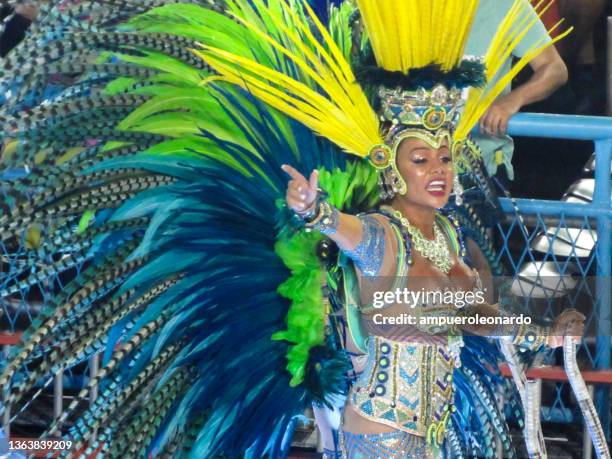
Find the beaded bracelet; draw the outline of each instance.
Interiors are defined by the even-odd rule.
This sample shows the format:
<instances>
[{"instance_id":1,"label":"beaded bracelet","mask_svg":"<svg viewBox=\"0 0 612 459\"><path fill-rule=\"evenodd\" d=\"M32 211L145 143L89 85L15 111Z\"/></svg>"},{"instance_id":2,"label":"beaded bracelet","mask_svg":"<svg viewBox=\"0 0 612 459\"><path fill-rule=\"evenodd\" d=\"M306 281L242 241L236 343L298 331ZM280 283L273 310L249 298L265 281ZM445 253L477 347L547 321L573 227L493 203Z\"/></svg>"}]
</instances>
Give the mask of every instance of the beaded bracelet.
<instances>
[{"instance_id":1,"label":"beaded bracelet","mask_svg":"<svg viewBox=\"0 0 612 459\"><path fill-rule=\"evenodd\" d=\"M307 231L311 231L315 230L326 235L330 235L336 232L337 230L339 219L339 214L336 208L326 201L322 200L318 202L316 209L316 213L312 219L304 219L305 226Z\"/></svg>"},{"instance_id":2,"label":"beaded bracelet","mask_svg":"<svg viewBox=\"0 0 612 459\"><path fill-rule=\"evenodd\" d=\"M321 201L325 200L328 196L326 192L320 188L318 188L316 197L313 203L307 210L301 211L294 211L296 217L304 222L308 222L314 219L318 214Z\"/></svg>"}]
</instances>

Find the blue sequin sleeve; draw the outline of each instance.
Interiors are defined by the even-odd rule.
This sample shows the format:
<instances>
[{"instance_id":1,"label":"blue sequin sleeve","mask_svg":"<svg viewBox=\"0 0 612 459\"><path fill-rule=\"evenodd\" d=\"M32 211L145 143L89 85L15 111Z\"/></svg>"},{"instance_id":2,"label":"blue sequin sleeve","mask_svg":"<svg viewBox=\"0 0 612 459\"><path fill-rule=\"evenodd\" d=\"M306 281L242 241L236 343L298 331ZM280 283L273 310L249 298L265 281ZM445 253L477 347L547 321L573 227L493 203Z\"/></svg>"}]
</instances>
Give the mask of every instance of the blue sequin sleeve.
<instances>
[{"instance_id":1,"label":"blue sequin sleeve","mask_svg":"<svg viewBox=\"0 0 612 459\"><path fill-rule=\"evenodd\" d=\"M355 264L365 276L372 277L379 274L382 266L385 252L385 233L383 225L379 220L370 215L358 216L363 225L363 233L362 238L354 249L344 251L347 256L352 259Z\"/></svg>"}]
</instances>

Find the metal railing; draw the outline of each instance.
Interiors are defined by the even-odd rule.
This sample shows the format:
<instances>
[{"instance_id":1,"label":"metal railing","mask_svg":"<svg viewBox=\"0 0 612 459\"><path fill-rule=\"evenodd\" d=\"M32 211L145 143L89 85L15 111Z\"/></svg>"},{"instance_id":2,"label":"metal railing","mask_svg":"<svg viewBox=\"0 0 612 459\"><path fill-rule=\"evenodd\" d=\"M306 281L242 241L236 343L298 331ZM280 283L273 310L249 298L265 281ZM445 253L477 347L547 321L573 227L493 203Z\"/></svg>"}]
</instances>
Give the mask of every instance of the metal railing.
<instances>
[{"instance_id":1,"label":"metal railing","mask_svg":"<svg viewBox=\"0 0 612 459\"><path fill-rule=\"evenodd\" d=\"M519 220L521 228L528 221L527 226L536 227L533 231L523 234L525 246L521 254L513 253L508 249L508 232L514 230L513 226L499 227L502 238L502 257L518 259L518 263L510 262L514 276L518 277L522 264L531 262L539 268L546 264L540 260L548 260L559 272L567 268L569 258L580 259L581 266L577 269L578 276L583 278L594 272L594 291L592 295L595 305L593 323L595 330L593 343L585 343L584 347L594 343L594 356L589 356L595 370L606 370L611 368L612 296L610 285L612 273L612 199L611 195L612 118L562 115L518 114L509 123L509 135L560 139L593 141L595 158L594 167L594 187L590 201L572 202L577 200L556 201L531 199L501 199L502 208L510 221ZM601 385L595 391L595 403L608 439L610 430L609 413L610 409L609 386ZM534 261L532 246L537 243L537 236L546 238L550 253L542 252L539 262ZM563 256L555 255L553 245L560 234L566 238L564 243L568 246ZM585 253L584 247L578 247L578 238L584 240L585 234L593 238L592 250L590 254ZM556 159L551 151L551 163ZM554 229L551 222L557 222ZM517 207L520 215L515 214Z\"/></svg>"},{"instance_id":2,"label":"metal railing","mask_svg":"<svg viewBox=\"0 0 612 459\"><path fill-rule=\"evenodd\" d=\"M556 224L557 230L552 232L552 237L558 236L560 227L567 226L572 221L574 225L581 223L584 231L592 231L592 224L596 227L597 241L586 265L596 265L596 283L594 296L596 300L597 329L594 355L591 359L594 369L605 370L611 367L610 337L612 330L611 316L612 300L609 281L612 275L612 211L611 186L612 132L612 118L567 116L560 115L520 114L512 119L509 126L509 134L513 136L523 136L594 141L595 148L595 185L592 203L582 203L528 199L501 199L502 208L511 221L519 218L515 213L515 206L519 208L521 223L532 221L526 225L536 228L531 235L525 234L524 253L514 254L505 246L501 252L501 257L518 259L520 263L510 263L516 277L521 263L532 260L529 245L533 241L536 233L544 233ZM607 435L609 436L609 412L610 406L608 388L602 385L596 392L596 405ZM57 377L55 414L61 409L62 379ZM15 336L4 334L3 340L6 347L14 343ZM91 376L95 375L97 368L97 361L91 362ZM27 302L24 297L20 302L20 307L25 307ZM502 232L506 231L506 237L509 230L500 226ZM588 269L581 271L581 275L586 276ZM507 237L502 244L507 245ZM576 256L576 246L572 253Z\"/></svg>"}]
</instances>

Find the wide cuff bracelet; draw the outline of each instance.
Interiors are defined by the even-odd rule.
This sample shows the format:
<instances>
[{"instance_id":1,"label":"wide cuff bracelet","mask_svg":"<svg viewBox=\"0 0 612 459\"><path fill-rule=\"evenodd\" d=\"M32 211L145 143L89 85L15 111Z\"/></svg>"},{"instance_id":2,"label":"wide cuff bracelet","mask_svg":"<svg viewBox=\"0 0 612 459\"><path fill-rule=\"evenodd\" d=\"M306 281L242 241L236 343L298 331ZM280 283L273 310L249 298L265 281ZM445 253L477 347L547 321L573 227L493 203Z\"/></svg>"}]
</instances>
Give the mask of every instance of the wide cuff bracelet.
<instances>
[{"instance_id":1,"label":"wide cuff bracelet","mask_svg":"<svg viewBox=\"0 0 612 459\"><path fill-rule=\"evenodd\" d=\"M541 326L533 324L523 324L519 326L518 332L514 338L512 338L512 343L521 349L533 351L537 351L545 346L550 332L550 327Z\"/></svg>"},{"instance_id":2,"label":"wide cuff bracelet","mask_svg":"<svg viewBox=\"0 0 612 459\"><path fill-rule=\"evenodd\" d=\"M307 231L318 231L326 235L334 234L337 231L339 216L337 209L326 201L322 200L317 203L316 212L311 219L305 218L304 219L305 226Z\"/></svg>"}]
</instances>

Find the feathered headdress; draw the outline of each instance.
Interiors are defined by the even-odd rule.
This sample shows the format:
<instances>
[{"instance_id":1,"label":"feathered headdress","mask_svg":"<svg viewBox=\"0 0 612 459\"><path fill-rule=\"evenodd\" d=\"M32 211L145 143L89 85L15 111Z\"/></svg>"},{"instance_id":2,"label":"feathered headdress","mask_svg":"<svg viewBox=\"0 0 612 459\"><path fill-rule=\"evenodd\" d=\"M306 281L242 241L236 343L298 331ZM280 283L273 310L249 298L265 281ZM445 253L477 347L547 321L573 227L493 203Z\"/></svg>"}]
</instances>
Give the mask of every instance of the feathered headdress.
<instances>
[{"instance_id":1,"label":"feathered headdress","mask_svg":"<svg viewBox=\"0 0 612 459\"><path fill-rule=\"evenodd\" d=\"M384 168L390 158L382 161L381 151L386 151L381 121L419 126L435 130L447 125L453 127L455 141L464 140L477 121L514 76L535 56L556 41L564 37L569 31L548 42L538 43L519 60L508 74L501 74L502 64L535 22L528 13L529 6L522 0L516 0L491 43L483 62L463 59L464 51L479 0L356 0L357 6L366 31L374 63L358 66L358 79L347 56L314 14L307 2L303 2L305 13L301 13L294 0L274 0L265 5L260 1L256 1L261 17L254 16L251 20L236 18L284 56L286 63L260 63L248 56L236 54L218 47L204 46L197 53L220 74L205 81L222 80L243 87L262 100L304 124L318 134L327 138L351 154L372 159L375 166ZM364 85L378 84L381 110L378 116L366 96ZM286 34L282 39L267 32L268 21ZM542 0L537 7L543 13L551 2ZM464 98L465 88L472 88Z\"/></svg>"},{"instance_id":2,"label":"feathered headdress","mask_svg":"<svg viewBox=\"0 0 612 459\"><path fill-rule=\"evenodd\" d=\"M253 0L252 15L234 14L233 19L244 26L244 39L249 44L238 49L225 47L222 39L210 41L194 52L218 73L205 79L201 83L224 82L239 86L266 103L298 121L317 134L328 139L347 153L369 159L369 163L384 174L385 193L390 194L387 180L392 180L391 190L403 193L406 185L397 169L395 157L400 141L407 136L415 135L438 147L446 138L458 153L475 124L516 73L552 42L537 43L507 74L501 74L502 63L535 23L523 0L517 0L501 25L483 61L464 60L464 51L479 0L356 0L354 32L364 28L365 34L361 37L334 36L334 29L326 29L307 2L299 0ZM262 60L258 49L269 49L276 58ZM358 59L349 44L361 41ZM303 380L300 371L292 371L295 383ZM372 87L379 99L372 102Z\"/></svg>"}]
</instances>

